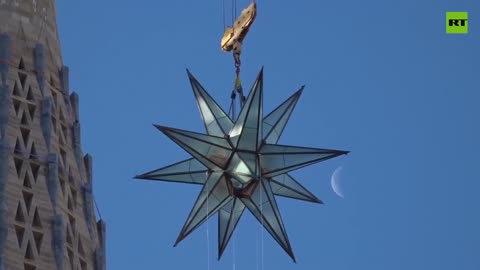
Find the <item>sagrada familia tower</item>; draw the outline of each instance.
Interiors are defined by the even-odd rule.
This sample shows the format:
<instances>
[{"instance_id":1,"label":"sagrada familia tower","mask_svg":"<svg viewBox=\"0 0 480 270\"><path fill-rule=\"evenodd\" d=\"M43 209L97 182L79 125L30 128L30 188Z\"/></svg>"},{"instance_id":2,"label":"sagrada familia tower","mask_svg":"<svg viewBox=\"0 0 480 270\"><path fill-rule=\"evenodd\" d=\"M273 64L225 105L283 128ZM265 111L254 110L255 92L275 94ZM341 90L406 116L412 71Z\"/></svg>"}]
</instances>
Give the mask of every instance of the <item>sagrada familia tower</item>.
<instances>
[{"instance_id":1,"label":"sagrada familia tower","mask_svg":"<svg viewBox=\"0 0 480 270\"><path fill-rule=\"evenodd\" d=\"M69 89L69 68L63 65L56 21L55 0L0 0L0 270L79 270L105 270L105 225L103 221L97 221L94 210L94 202L92 192L92 158L82 153L80 137L79 106L79 96Z\"/></svg>"}]
</instances>

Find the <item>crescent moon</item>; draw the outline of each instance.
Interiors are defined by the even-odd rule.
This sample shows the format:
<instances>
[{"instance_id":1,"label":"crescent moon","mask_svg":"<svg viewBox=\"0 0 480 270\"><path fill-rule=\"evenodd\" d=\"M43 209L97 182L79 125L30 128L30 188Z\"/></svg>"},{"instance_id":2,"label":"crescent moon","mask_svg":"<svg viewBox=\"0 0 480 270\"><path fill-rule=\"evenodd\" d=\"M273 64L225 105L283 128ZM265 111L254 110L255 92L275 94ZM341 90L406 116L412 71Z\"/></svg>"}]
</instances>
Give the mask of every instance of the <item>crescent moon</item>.
<instances>
[{"instance_id":1,"label":"crescent moon","mask_svg":"<svg viewBox=\"0 0 480 270\"><path fill-rule=\"evenodd\" d=\"M343 168L344 167L340 166L333 172L331 179L331 185L333 190L339 197L344 198L344 195L340 185L340 178L341 172Z\"/></svg>"}]
</instances>

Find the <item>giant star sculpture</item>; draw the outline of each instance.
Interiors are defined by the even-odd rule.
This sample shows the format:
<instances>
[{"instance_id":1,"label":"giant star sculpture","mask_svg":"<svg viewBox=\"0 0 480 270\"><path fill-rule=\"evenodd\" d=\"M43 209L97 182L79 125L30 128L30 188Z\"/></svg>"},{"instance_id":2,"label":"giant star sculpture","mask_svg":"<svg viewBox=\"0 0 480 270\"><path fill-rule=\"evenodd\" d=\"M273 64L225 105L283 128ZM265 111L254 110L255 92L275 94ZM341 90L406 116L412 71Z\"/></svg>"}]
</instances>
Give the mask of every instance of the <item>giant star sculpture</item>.
<instances>
[{"instance_id":1,"label":"giant star sculpture","mask_svg":"<svg viewBox=\"0 0 480 270\"><path fill-rule=\"evenodd\" d=\"M190 154L192 158L137 176L135 178L197 184L204 185L176 241L175 246L214 214L218 213L218 260L221 257L245 209L249 210L295 262L294 255L274 195L319 203L323 203L293 178L288 172L347 153L346 151L290 146L277 144L291 114L303 90L303 87L295 93L264 118L262 113L263 101L263 69L259 74L238 117L235 122L229 117L194 77L187 69L189 78L207 133L205 134L156 125L157 128Z\"/></svg>"}]
</instances>

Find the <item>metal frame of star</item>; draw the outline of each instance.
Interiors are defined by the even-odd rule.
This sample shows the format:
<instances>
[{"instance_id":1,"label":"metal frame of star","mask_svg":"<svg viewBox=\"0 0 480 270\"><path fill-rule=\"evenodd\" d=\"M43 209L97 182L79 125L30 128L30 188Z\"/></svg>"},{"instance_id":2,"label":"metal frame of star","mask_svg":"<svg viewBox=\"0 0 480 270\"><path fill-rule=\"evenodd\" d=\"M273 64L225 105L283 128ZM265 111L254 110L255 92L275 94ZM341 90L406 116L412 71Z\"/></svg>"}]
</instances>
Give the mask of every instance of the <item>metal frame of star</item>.
<instances>
[{"instance_id":1,"label":"metal frame of star","mask_svg":"<svg viewBox=\"0 0 480 270\"><path fill-rule=\"evenodd\" d=\"M264 118L262 113L263 101L263 68L259 74L235 123L220 107L188 70L188 75L207 133L205 134L155 125L157 128L190 154L192 158L137 176L135 178L154 180L188 183L204 185L176 241L175 246L214 214L218 212L218 260L221 257L246 207L295 262L295 258L274 195L312 202L322 203L319 199L294 179L288 172L348 153L347 151L300 147L283 145L277 143L304 88L303 87L291 96Z\"/></svg>"}]
</instances>

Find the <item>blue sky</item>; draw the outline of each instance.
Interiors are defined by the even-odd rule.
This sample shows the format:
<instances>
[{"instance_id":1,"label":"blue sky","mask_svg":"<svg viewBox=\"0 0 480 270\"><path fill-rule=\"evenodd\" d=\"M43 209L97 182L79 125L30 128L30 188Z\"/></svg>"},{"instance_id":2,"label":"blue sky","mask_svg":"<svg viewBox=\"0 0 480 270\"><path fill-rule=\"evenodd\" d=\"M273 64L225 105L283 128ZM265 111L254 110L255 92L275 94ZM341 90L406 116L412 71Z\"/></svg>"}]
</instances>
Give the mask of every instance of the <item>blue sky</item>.
<instances>
[{"instance_id":1,"label":"blue sky","mask_svg":"<svg viewBox=\"0 0 480 270\"><path fill-rule=\"evenodd\" d=\"M57 1L57 12L65 64L71 69L71 86L80 96L83 150L93 155L96 199L108 226L108 269L209 269L239 269L259 269L263 260L263 269L349 269L382 270L411 269L480 270L480 202L477 197L480 186L479 155L480 117L480 3L470 0L406 1L258 1L258 17L244 43L242 77L245 90L249 89L260 68L264 65L264 111L268 112L305 83L306 88L280 141L284 144L351 150L351 154L294 172L294 176L327 204L319 205L279 198L279 205L298 263L294 264L267 233L262 236L259 223L249 214L245 215L221 261L216 260L217 238L216 219L198 229L176 248L172 247L199 191L199 186L132 180L134 175L187 158L188 154L155 129L152 123L197 131L204 131L185 71L189 69L220 104L227 108L234 80L233 57L220 51L219 41L223 32L222 1L87 1ZM469 35L445 35L445 11L469 11ZM330 186L330 176L339 165L344 167L341 183L346 198L337 198ZM249 4L247 0L238 0L238 10Z\"/></svg>"}]
</instances>

